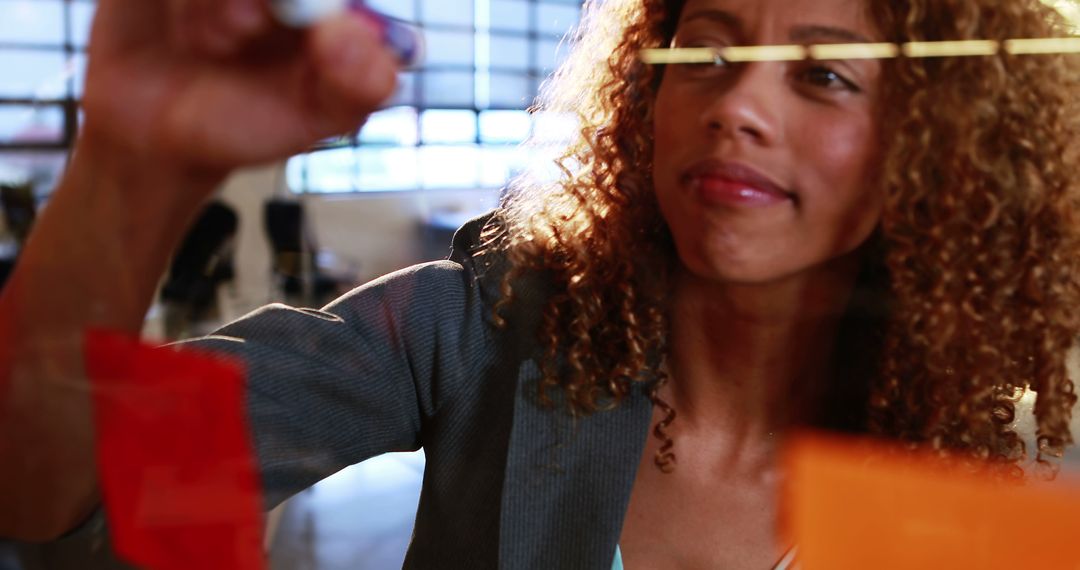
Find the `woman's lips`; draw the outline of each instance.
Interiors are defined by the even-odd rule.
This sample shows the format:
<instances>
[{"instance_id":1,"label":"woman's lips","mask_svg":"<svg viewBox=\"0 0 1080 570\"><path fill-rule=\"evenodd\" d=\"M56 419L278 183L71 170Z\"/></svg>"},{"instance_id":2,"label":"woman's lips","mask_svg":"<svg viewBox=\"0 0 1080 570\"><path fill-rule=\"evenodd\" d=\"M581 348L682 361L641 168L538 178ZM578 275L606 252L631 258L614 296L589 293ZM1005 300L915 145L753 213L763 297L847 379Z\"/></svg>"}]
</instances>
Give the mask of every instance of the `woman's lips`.
<instances>
[{"instance_id":1,"label":"woman's lips","mask_svg":"<svg viewBox=\"0 0 1080 570\"><path fill-rule=\"evenodd\" d=\"M706 204L716 205L756 207L767 207L793 200L793 195L765 176L750 167L736 163L710 160L696 164L683 174L683 182Z\"/></svg>"},{"instance_id":2,"label":"woman's lips","mask_svg":"<svg viewBox=\"0 0 1080 570\"><path fill-rule=\"evenodd\" d=\"M769 206L790 200L788 196L753 186L743 182L717 177L699 177L693 179L699 198L708 203L722 205Z\"/></svg>"}]
</instances>

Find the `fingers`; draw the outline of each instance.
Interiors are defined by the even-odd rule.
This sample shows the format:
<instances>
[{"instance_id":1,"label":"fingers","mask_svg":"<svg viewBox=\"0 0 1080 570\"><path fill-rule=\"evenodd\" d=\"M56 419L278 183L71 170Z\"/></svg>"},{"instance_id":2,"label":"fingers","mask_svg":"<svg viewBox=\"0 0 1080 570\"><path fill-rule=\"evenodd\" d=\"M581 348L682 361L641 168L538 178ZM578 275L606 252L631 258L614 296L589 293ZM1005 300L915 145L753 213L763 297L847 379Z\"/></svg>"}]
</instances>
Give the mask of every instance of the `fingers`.
<instances>
[{"instance_id":1,"label":"fingers","mask_svg":"<svg viewBox=\"0 0 1080 570\"><path fill-rule=\"evenodd\" d=\"M384 34L379 24L362 14L325 21L314 27L309 38L309 53L316 70L314 106L317 110L312 117L312 129L323 137L355 129L364 118L392 96L400 63L398 57L384 45Z\"/></svg>"},{"instance_id":2,"label":"fingers","mask_svg":"<svg viewBox=\"0 0 1080 570\"><path fill-rule=\"evenodd\" d=\"M185 51L217 57L226 57L234 54L254 39L272 27L272 21L265 0L169 0L170 17L172 25L170 32L173 45Z\"/></svg>"},{"instance_id":3,"label":"fingers","mask_svg":"<svg viewBox=\"0 0 1080 570\"><path fill-rule=\"evenodd\" d=\"M262 0L229 0L226 4L224 20L234 33L242 39L246 39L265 30L269 23L269 14Z\"/></svg>"}]
</instances>

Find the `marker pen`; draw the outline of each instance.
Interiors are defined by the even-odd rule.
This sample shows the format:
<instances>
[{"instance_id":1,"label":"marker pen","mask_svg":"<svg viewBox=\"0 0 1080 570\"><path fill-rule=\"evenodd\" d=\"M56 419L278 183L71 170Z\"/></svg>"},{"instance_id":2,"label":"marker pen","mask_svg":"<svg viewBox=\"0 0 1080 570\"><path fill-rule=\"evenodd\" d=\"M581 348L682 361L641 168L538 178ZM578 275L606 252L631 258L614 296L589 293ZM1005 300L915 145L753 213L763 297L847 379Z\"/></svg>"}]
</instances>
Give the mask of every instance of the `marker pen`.
<instances>
[{"instance_id":1,"label":"marker pen","mask_svg":"<svg viewBox=\"0 0 1080 570\"><path fill-rule=\"evenodd\" d=\"M423 49L423 39L419 31L403 22L390 18L367 7L362 0L270 0L271 11L279 22L289 27L304 28L322 20L349 12L362 13L378 25L381 30L384 43L396 53L405 66L414 66L422 59Z\"/></svg>"}]
</instances>

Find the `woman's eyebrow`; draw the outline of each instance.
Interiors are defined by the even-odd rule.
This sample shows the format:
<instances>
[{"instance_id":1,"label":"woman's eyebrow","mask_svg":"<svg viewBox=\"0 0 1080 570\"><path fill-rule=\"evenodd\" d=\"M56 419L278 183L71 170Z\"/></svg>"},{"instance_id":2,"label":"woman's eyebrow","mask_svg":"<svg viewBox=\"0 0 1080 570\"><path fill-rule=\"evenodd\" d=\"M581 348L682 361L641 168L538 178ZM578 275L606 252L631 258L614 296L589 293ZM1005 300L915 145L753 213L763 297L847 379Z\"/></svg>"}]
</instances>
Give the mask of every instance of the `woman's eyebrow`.
<instances>
[{"instance_id":1,"label":"woman's eyebrow","mask_svg":"<svg viewBox=\"0 0 1080 570\"><path fill-rule=\"evenodd\" d=\"M695 20L705 20L720 24L730 28L742 29L742 21L737 15L723 10L715 9L705 9L696 11L687 16L682 20L682 24L686 24Z\"/></svg>"},{"instance_id":2,"label":"woman's eyebrow","mask_svg":"<svg viewBox=\"0 0 1080 570\"><path fill-rule=\"evenodd\" d=\"M857 43L861 44L872 43L872 40L858 33L848 29L830 26L820 25L803 25L793 27L789 35L792 42L803 44L809 44L818 42L821 40L833 41L837 43Z\"/></svg>"},{"instance_id":3,"label":"woman's eyebrow","mask_svg":"<svg viewBox=\"0 0 1080 570\"><path fill-rule=\"evenodd\" d=\"M794 43L809 44L824 40L834 43L873 43L870 39L849 29L824 25L799 25L792 28L789 34L790 41ZM686 16L682 21L684 25L697 20L703 20L713 22L735 30L744 30L744 25L742 19L733 13L718 9L705 9L696 11Z\"/></svg>"}]
</instances>

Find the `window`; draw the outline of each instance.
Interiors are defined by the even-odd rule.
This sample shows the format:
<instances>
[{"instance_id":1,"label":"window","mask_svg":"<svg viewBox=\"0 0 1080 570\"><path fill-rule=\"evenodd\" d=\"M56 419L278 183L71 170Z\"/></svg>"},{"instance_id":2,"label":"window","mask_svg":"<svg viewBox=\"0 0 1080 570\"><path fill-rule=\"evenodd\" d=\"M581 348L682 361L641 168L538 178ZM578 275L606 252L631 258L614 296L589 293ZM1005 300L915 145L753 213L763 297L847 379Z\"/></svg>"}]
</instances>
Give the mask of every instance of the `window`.
<instances>
[{"instance_id":1,"label":"window","mask_svg":"<svg viewBox=\"0 0 1080 570\"><path fill-rule=\"evenodd\" d=\"M567 130L558 120L551 119L545 124L525 112L543 79L554 69L566 52L562 37L578 22L581 0L367 0L374 9L421 27L427 41L428 58L421 68L401 74L398 93L388 107L372 116L362 133L317 145L311 152L289 160L287 171L290 188L299 192L392 191L461 186L498 187L520 170L527 160L515 146L535 131ZM26 172L45 193L51 188L77 131L82 80L86 64L85 49L96 4L94 0L0 0L0 137L0 176L9 177ZM1075 22L1080 22L1080 5L1073 0L1045 0Z\"/></svg>"},{"instance_id":2,"label":"window","mask_svg":"<svg viewBox=\"0 0 1080 570\"><path fill-rule=\"evenodd\" d=\"M582 2L576 0L368 0L373 9L416 25L424 35L427 57L420 68L402 73L397 93L387 108L374 114L358 135L324 142L310 152L290 159L287 169L287 182L292 191L318 193L403 191L421 189L498 188L524 169L530 158L517 146L533 133L566 133L565 121L550 117L531 117L527 112L544 78L553 71L567 51L561 40L577 23Z\"/></svg>"},{"instance_id":3,"label":"window","mask_svg":"<svg viewBox=\"0 0 1080 570\"><path fill-rule=\"evenodd\" d=\"M41 193L50 191L66 159L66 153L74 139L79 119L78 106L86 60L85 49L95 5L92 0L0 0L0 90L0 176L7 178L30 178Z\"/></svg>"}]
</instances>

